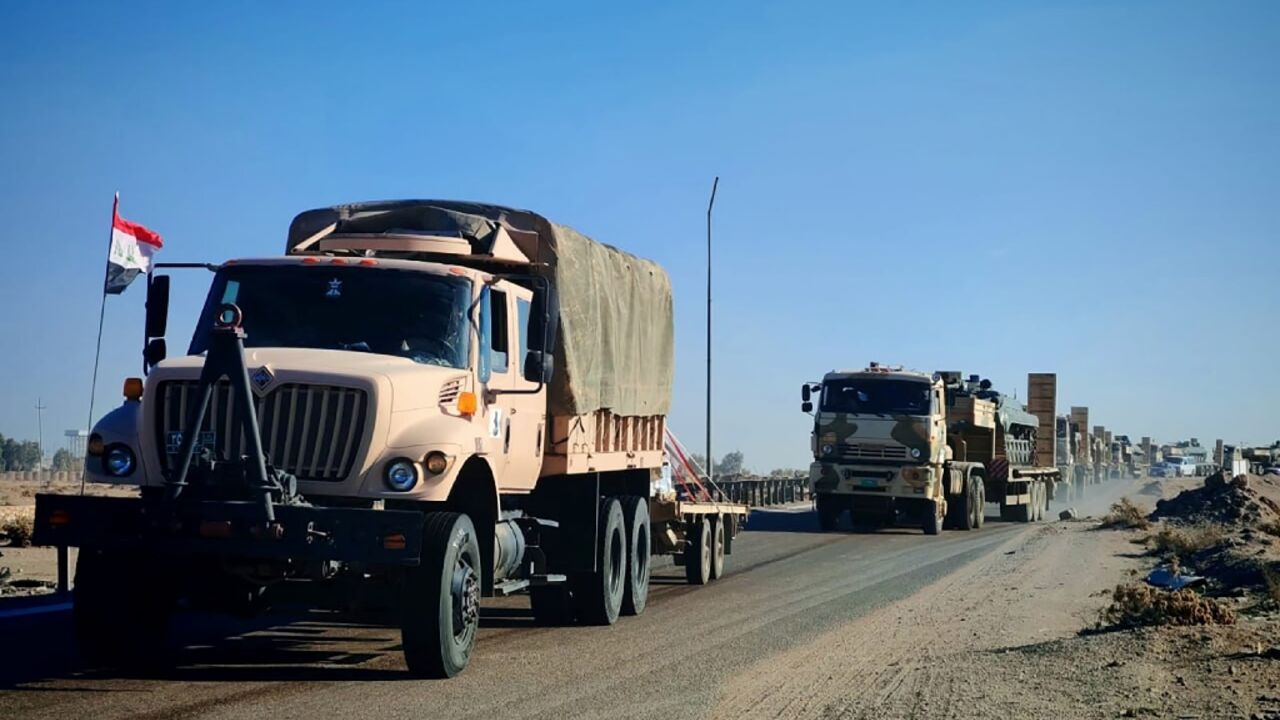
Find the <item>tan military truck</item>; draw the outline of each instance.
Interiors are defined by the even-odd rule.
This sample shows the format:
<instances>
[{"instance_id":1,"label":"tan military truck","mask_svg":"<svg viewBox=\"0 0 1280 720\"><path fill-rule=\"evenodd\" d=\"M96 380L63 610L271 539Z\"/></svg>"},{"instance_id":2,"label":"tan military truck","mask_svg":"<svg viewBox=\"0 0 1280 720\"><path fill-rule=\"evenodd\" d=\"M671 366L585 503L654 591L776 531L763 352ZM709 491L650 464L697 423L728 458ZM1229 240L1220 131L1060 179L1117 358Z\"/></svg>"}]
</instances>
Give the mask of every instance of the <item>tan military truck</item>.
<instances>
[{"instance_id":1,"label":"tan military truck","mask_svg":"<svg viewBox=\"0 0 1280 720\"><path fill-rule=\"evenodd\" d=\"M607 624L645 609L652 553L672 554L694 584L717 578L747 508L704 498L679 497L663 474L673 358L672 299L667 275L658 265L597 242L528 211L452 201L398 201L348 205L303 212L293 220L284 257L228 261L215 267L211 288L186 356L164 359L169 275L151 275L147 303L147 380L126 382L126 402L99 422L89 438L88 480L141 486L138 499L42 495L37 500L37 543L81 547L74 587L74 618L83 654L93 663L152 662L163 656L168 618L177 605L249 611L289 597L327 606L374 598L399 612L407 668L420 676L449 677L466 667L476 639L482 596L528 591L537 621Z\"/></svg>"},{"instance_id":2,"label":"tan military truck","mask_svg":"<svg viewBox=\"0 0 1280 720\"><path fill-rule=\"evenodd\" d=\"M1048 504L1050 485L1058 480L1057 467L1035 465L1036 436L1041 422L1009 397L993 390L989 381L955 372L925 373L872 363L863 370L830 372L820 382L802 385L802 410L814 414L810 479L821 529L833 531L848 511L855 527L874 527L907 523L921 527L926 534L938 534L943 528L974 529L982 527L987 499L1000 504L1002 518L1024 522L1041 520Z\"/></svg>"}]
</instances>

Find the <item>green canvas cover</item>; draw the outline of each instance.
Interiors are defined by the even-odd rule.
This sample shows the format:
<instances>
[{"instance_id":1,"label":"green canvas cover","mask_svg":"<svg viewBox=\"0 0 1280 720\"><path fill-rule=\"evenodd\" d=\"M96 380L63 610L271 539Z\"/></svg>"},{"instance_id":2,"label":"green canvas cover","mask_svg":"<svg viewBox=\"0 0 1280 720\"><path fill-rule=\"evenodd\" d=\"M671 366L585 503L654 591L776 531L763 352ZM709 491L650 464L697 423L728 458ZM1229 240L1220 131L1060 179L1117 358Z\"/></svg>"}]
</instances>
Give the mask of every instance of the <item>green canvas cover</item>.
<instances>
[{"instance_id":1,"label":"green canvas cover","mask_svg":"<svg viewBox=\"0 0 1280 720\"><path fill-rule=\"evenodd\" d=\"M513 242L537 265L535 270L549 278L558 295L559 319L553 351L556 364L548 392L550 414L558 415L586 414L603 408L624 416L666 415L670 407L674 357L673 305L669 277L658 264L596 241L568 227L556 224L532 212L484 204L453 201L409 200L352 204L307 211L296 216L289 231L288 251L332 226L333 234L434 233L455 235L470 240L477 255L483 255L494 241L494 233L500 225L521 232L512 234Z\"/></svg>"}]
</instances>

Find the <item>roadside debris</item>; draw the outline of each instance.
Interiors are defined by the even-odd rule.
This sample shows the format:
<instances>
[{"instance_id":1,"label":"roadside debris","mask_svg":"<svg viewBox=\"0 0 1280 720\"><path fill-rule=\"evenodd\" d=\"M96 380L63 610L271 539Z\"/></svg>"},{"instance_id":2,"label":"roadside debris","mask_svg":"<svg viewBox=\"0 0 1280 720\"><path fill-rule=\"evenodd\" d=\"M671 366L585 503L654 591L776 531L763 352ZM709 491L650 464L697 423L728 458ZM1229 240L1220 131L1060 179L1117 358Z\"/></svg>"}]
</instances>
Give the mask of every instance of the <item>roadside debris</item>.
<instances>
[{"instance_id":1,"label":"roadside debris","mask_svg":"<svg viewBox=\"0 0 1280 720\"><path fill-rule=\"evenodd\" d=\"M1145 579L1148 584L1157 587L1170 590L1177 590L1204 584L1205 580L1203 576L1195 575L1174 563L1159 566L1148 574Z\"/></svg>"},{"instance_id":2,"label":"roadside debris","mask_svg":"<svg viewBox=\"0 0 1280 720\"><path fill-rule=\"evenodd\" d=\"M1073 507L1062 510L1059 514L1059 520L1070 520L1078 518L1078 511Z\"/></svg>"},{"instance_id":3,"label":"roadside debris","mask_svg":"<svg viewBox=\"0 0 1280 720\"><path fill-rule=\"evenodd\" d=\"M1108 513L1101 520L1100 527L1118 529L1147 529L1151 524L1143 510L1125 496L1112 505Z\"/></svg>"},{"instance_id":4,"label":"roadside debris","mask_svg":"<svg viewBox=\"0 0 1280 720\"><path fill-rule=\"evenodd\" d=\"M1152 520L1167 519L1189 523L1207 523L1256 525L1280 519L1280 505L1275 498L1280 496L1280 478L1239 476L1229 480L1222 471L1207 477L1203 487L1186 490L1173 498L1157 501L1155 510L1150 516Z\"/></svg>"}]
</instances>

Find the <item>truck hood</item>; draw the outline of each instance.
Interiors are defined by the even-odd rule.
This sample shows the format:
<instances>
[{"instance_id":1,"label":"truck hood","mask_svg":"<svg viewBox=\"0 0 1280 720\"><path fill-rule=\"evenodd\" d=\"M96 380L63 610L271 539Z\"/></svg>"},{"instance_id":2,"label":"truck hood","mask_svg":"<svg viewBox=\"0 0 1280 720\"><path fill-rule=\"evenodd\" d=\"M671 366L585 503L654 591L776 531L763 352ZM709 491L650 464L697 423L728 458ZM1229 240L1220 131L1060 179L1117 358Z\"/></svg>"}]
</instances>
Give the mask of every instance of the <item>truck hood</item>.
<instances>
[{"instance_id":1,"label":"truck hood","mask_svg":"<svg viewBox=\"0 0 1280 720\"><path fill-rule=\"evenodd\" d=\"M417 363L409 359L386 355L350 351L300 348L249 348L244 351L252 389L262 391L285 382L328 383L382 388L389 396L392 412L420 409L437 405L442 384L454 380L465 380L466 370ZM165 360L156 366L148 379L148 385L166 380L198 378L205 359L202 354ZM265 368L270 377L260 386L254 374Z\"/></svg>"}]
</instances>

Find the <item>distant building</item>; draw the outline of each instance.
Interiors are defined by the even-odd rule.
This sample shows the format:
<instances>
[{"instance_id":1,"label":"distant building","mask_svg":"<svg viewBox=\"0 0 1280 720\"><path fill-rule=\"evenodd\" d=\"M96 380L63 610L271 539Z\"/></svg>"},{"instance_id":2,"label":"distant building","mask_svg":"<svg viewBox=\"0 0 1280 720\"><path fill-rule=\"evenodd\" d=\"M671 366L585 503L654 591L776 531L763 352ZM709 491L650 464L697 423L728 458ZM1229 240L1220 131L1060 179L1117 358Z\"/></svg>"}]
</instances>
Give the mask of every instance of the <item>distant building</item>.
<instances>
[{"instance_id":1,"label":"distant building","mask_svg":"<svg viewBox=\"0 0 1280 720\"><path fill-rule=\"evenodd\" d=\"M66 439L66 448L73 458L80 460L84 458L86 454L89 432L85 430L67 430L63 433Z\"/></svg>"}]
</instances>

